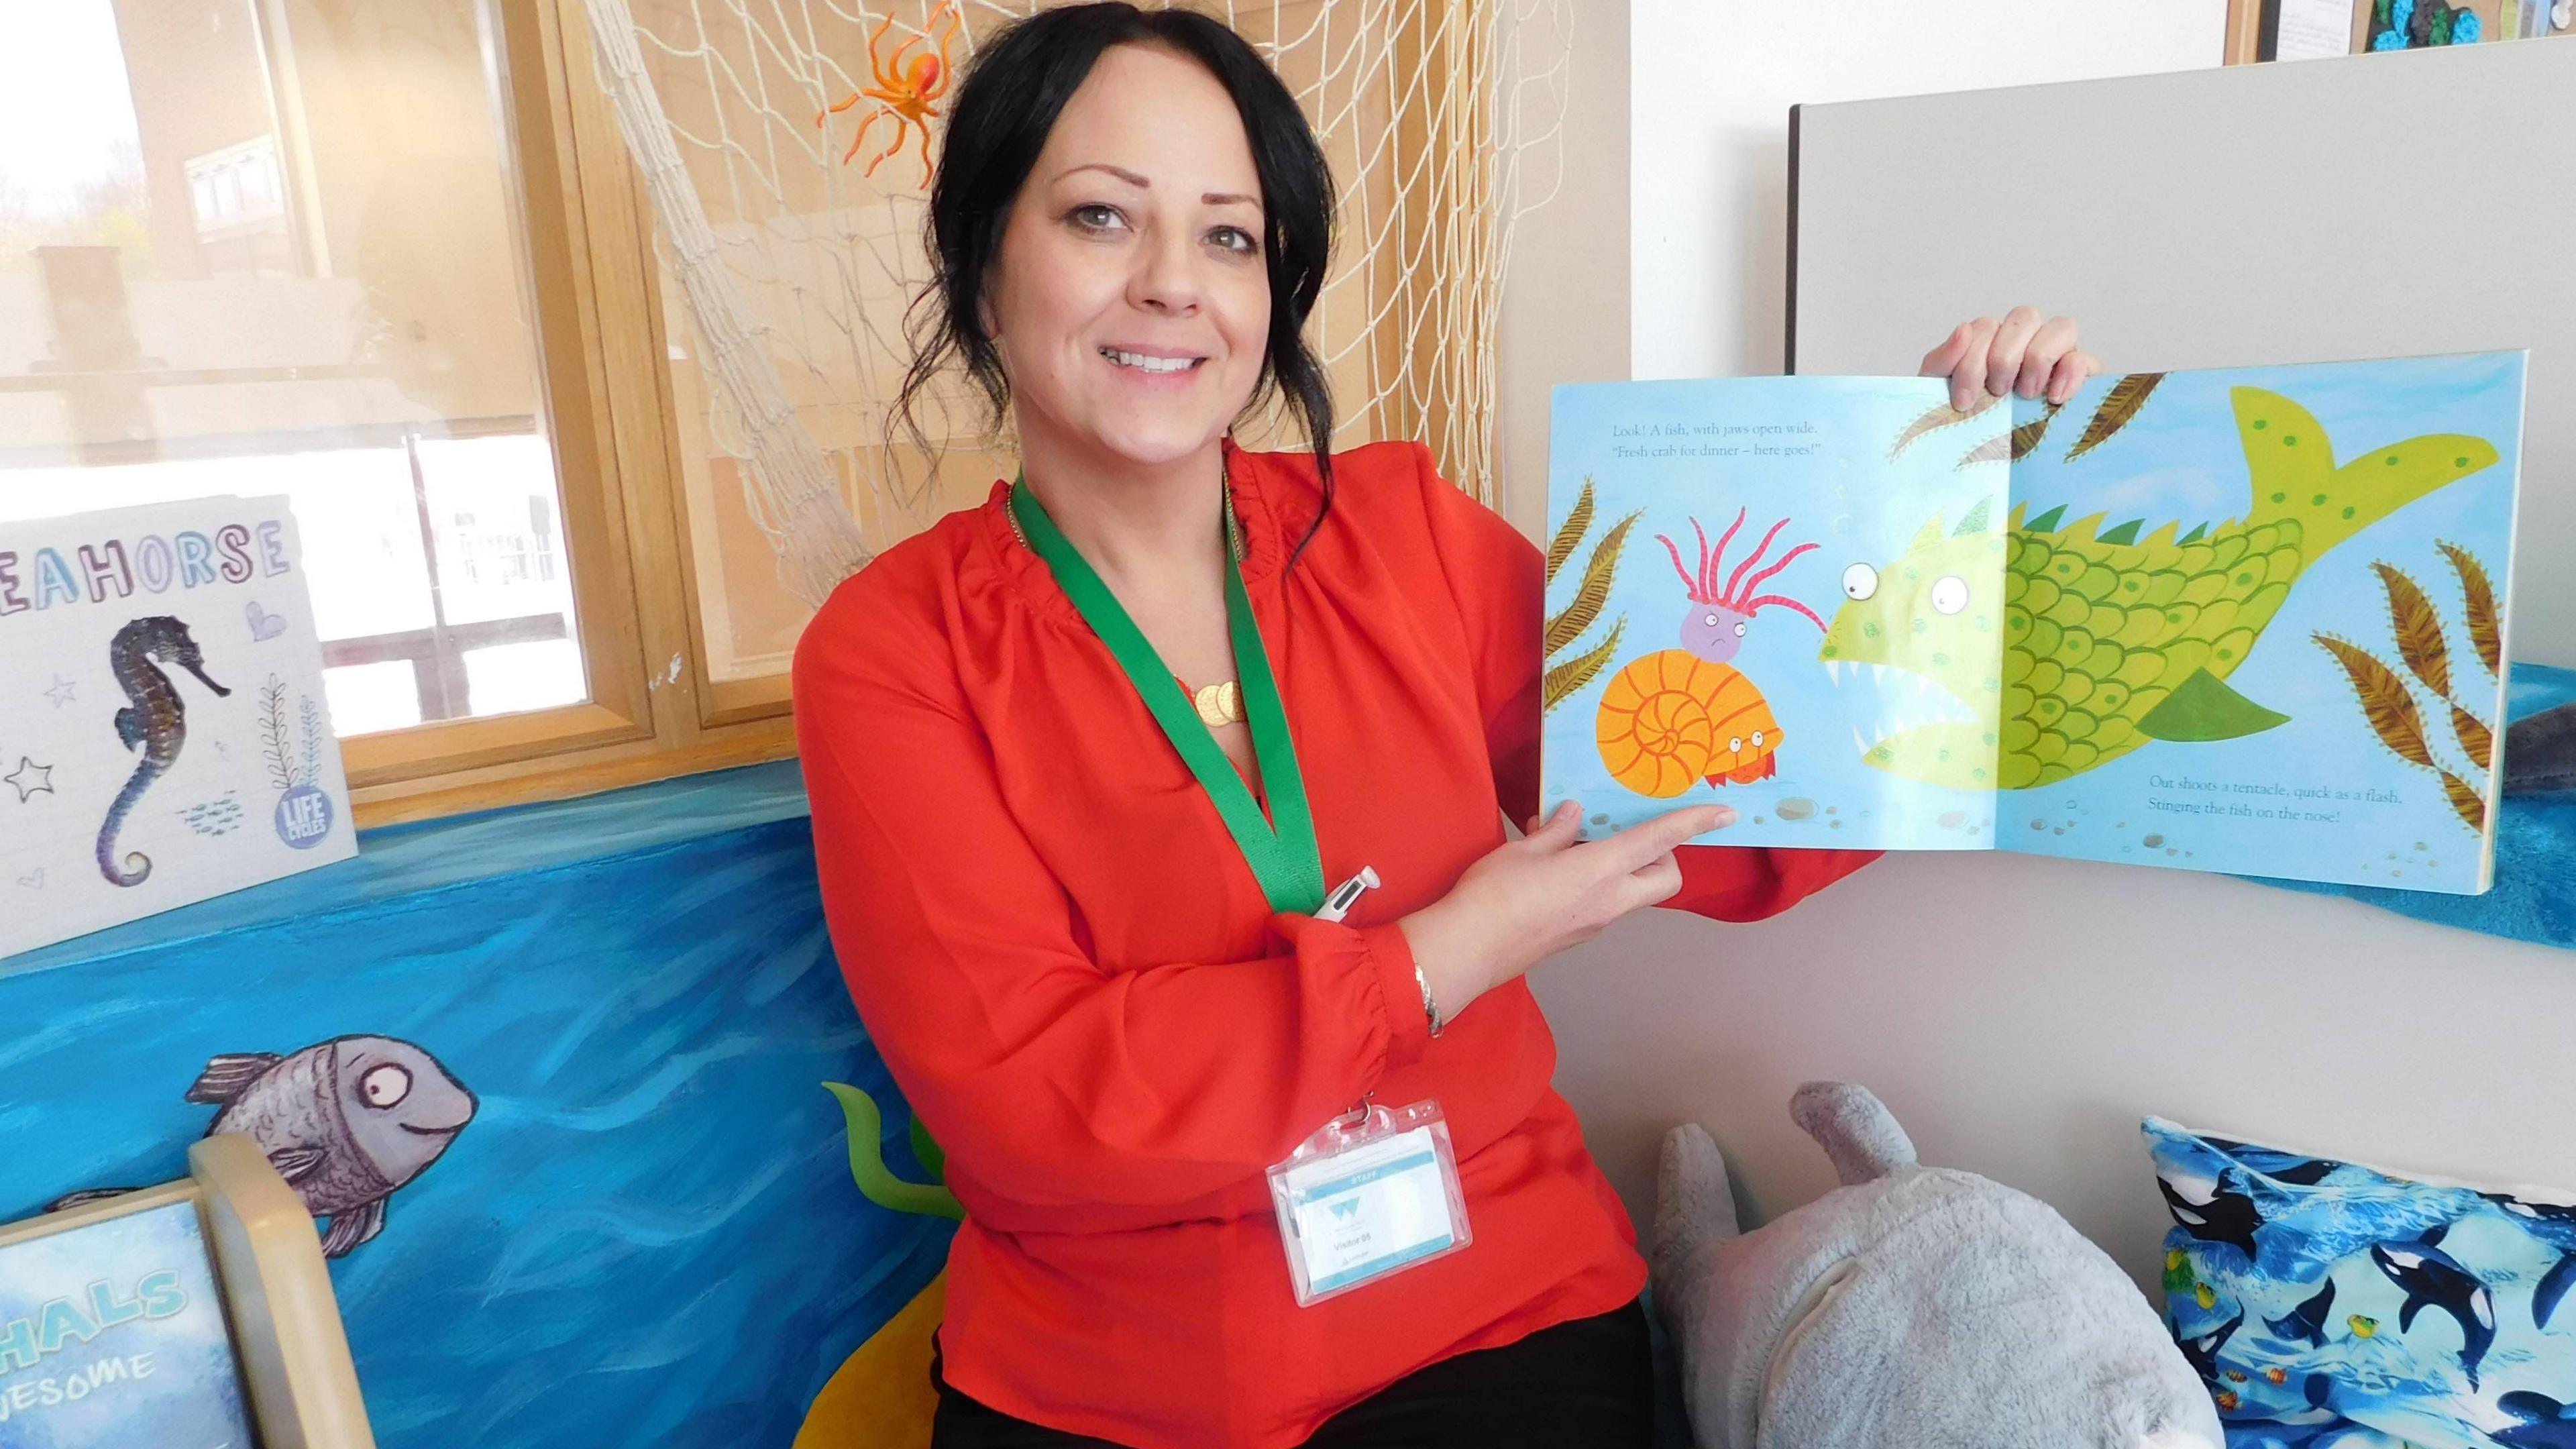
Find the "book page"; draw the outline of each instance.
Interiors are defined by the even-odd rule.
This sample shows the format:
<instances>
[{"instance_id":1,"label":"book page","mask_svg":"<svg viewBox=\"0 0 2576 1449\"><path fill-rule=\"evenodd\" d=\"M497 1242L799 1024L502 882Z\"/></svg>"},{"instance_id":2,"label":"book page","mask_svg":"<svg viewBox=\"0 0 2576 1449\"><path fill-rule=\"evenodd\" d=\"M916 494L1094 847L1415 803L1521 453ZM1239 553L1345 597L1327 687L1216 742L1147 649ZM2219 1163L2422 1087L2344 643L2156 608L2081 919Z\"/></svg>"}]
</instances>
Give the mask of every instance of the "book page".
<instances>
[{"instance_id":1,"label":"book page","mask_svg":"<svg viewBox=\"0 0 2576 1449\"><path fill-rule=\"evenodd\" d=\"M1595 838L1685 806L1718 801L1736 809L1738 823L1701 838L1703 844L1925 849L1991 849L1998 753L2006 469L1968 461L1979 421L1949 412L1945 382L1924 379L1752 378L1557 387L1551 438L1542 808L1577 800Z\"/></svg>"},{"instance_id":2,"label":"book page","mask_svg":"<svg viewBox=\"0 0 2576 1449\"><path fill-rule=\"evenodd\" d=\"M2485 889L2496 791L2493 753L2504 710L2502 606L2509 589L2523 394L2523 353L2099 377L2056 412L2017 399L2005 668L2002 848L2094 860L2463 893Z\"/></svg>"}]
</instances>

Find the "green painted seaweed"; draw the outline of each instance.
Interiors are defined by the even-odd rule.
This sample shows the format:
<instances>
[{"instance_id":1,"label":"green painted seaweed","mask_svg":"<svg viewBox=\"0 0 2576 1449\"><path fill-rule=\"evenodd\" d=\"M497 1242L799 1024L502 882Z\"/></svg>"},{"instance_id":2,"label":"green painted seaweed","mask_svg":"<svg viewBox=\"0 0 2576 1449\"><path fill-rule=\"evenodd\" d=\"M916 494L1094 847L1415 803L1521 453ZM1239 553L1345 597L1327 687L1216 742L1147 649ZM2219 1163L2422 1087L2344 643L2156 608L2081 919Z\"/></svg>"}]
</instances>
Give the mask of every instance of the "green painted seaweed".
<instances>
[{"instance_id":1,"label":"green painted seaweed","mask_svg":"<svg viewBox=\"0 0 2576 1449\"><path fill-rule=\"evenodd\" d=\"M892 1211L964 1220L963 1206L944 1185L944 1157L916 1117L912 1123L911 1136L916 1155L938 1181L929 1185L899 1179L884 1161L882 1150L883 1113L865 1091L845 1083L825 1082L820 1085L839 1102L844 1115L851 1172L861 1192L871 1202Z\"/></svg>"}]
</instances>

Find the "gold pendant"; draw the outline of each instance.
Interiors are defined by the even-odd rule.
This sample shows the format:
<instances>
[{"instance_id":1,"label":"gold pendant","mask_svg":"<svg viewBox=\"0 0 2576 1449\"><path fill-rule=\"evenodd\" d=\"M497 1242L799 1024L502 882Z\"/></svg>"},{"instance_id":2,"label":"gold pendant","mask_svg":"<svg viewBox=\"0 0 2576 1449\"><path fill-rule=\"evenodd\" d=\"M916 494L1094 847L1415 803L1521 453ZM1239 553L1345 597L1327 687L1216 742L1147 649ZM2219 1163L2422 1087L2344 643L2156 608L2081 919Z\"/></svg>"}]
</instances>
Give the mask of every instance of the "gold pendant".
<instances>
[{"instance_id":1,"label":"gold pendant","mask_svg":"<svg viewBox=\"0 0 2576 1449\"><path fill-rule=\"evenodd\" d=\"M1213 728L1244 720L1239 681L1228 681L1202 687L1193 693L1193 703L1202 722Z\"/></svg>"}]
</instances>

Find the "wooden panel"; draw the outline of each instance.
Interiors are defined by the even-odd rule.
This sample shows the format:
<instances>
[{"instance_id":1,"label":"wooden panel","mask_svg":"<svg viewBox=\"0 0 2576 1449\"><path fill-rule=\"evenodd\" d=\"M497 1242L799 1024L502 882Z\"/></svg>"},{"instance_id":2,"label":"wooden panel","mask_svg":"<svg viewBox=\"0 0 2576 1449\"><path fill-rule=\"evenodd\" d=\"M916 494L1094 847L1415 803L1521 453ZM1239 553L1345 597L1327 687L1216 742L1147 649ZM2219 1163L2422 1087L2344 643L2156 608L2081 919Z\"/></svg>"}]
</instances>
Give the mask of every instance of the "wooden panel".
<instances>
[{"instance_id":1,"label":"wooden panel","mask_svg":"<svg viewBox=\"0 0 2576 1449\"><path fill-rule=\"evenodd\" d=\"M2248 64L2257 62L2265 0L2229 0L2222 62L2229 65Z\"/></svg>"},{"instance_id":2,"label":"wooden panel","mask_svg":"<svg viewBox=\"0 0 2576 1449\"><path fill-rule=\"evenodd\" d=\"M703 733L695 745L667 749L650 740L554 758L523 760L397 784L353 796L353 813L359 829L483 810L527 802L569 798L680 775L792 757L796 747L790 720L770 719Z\"/></svg>"}]
</instances>

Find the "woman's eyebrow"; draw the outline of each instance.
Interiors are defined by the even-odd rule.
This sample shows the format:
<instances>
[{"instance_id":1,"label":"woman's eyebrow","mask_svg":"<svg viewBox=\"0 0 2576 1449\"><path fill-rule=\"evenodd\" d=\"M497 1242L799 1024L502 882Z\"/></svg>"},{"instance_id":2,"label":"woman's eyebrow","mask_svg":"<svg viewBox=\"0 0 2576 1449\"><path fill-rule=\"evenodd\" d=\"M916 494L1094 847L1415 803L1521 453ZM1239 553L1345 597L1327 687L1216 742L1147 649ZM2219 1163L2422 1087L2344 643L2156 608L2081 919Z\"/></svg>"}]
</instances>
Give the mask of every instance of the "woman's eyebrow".
<instances>
[{"instance_id":1,"label":"woman's eyebrow","mask_svg":"<svg viewBox=\"0 0 2576 1449\"><path fill-rule=\"evenodd\" d=\"M1075 165L1059 173L1055 180L1086 170L1099 170L1112 175L1140 189L1150 189L1151 183L1144 175L1107 163L1094 162Z\"/></svg>"},{"instance_id":2,"label":"woman's eyebrow","mask_svg":"<svg viewBox=\"0 0 2576 1449\"><path fill-rule=\"evenodd\" d=\"M1143 175L1109 163L1093 162L1079 164L1058 173L1056 180L1086 170L1098 170L1109 174L1139 189L1151 190L1151 181ZM1202 194L1202 202L1209 205L1242 204L1258 208L1261 204L1258 197L1241 193L1207 192Z\"/></svg>"}]
</instances>

